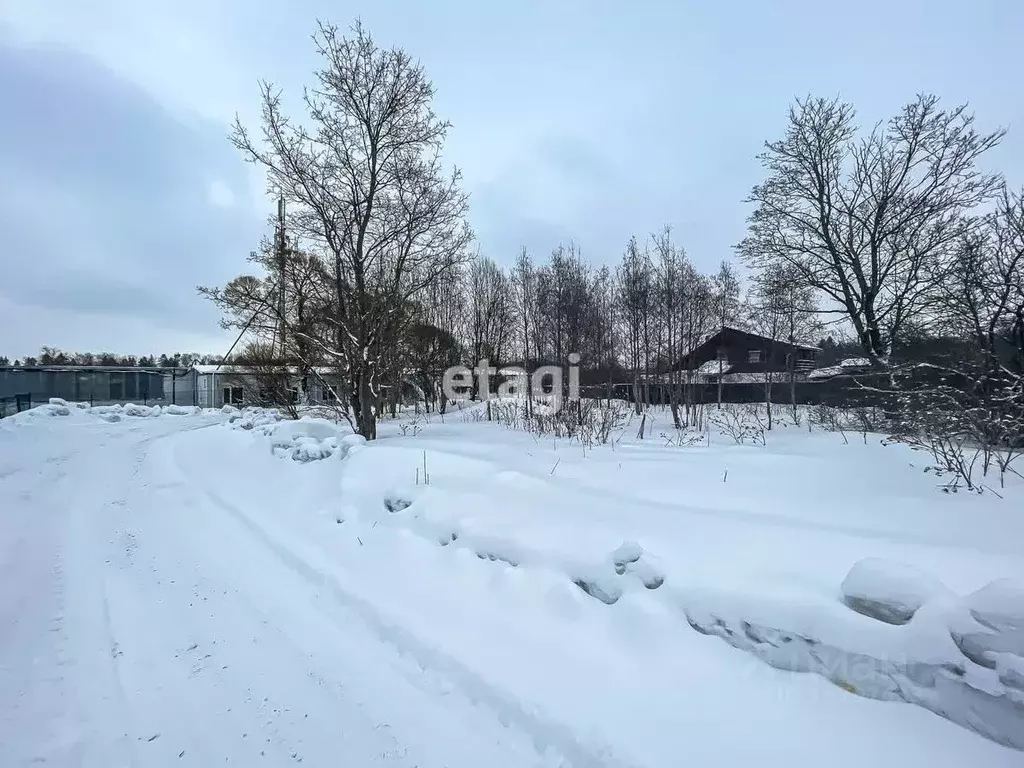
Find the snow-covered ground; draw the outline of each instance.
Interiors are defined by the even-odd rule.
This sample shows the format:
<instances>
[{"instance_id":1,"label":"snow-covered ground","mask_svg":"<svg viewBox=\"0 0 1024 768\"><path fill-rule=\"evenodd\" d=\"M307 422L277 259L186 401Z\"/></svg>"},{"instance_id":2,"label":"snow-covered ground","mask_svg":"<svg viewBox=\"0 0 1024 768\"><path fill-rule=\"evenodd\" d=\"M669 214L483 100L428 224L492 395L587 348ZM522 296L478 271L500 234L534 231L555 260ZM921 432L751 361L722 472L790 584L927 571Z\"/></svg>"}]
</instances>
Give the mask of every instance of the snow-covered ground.
<instances>
[{"instance_id":1,"label":"snow-covered ground","mask_svg":"<svg viewBox=\"0 0 1024 768\"><path fill-rule=\"evenodd\" d=\"M1022 766L1024 744L1024 483L1016 478L996 494L942 494L918 455L898 446L794 426L772 429L765 446L737 445L721 434L685 447L656 436L667 428L663 418L641 442L633 424L614 445L596 447L514 431L464 412L407 426L385 421L378 442L368 445L327 421L280 422L268 413L78 407L56 403L0 421L0 765L116 766L259 765L533 766L826 765Z\"/></svg>"}]
</instances>

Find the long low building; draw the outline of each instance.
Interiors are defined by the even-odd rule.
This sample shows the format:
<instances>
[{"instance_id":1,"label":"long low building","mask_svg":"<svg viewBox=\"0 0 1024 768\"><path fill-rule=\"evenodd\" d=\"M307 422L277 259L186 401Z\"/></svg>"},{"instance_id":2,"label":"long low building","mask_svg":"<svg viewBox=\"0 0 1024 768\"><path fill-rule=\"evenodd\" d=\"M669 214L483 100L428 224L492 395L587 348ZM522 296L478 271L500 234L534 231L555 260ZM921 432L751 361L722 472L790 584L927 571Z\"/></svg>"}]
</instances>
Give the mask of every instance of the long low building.
<instances>
[{"instance_id":1,"label":"long low building","mask_svg":"<svg viewBox=\"0 0 1024 768\"><path fill-rule=\"evenodd\" d=\"M147 404L153 403L195 405L195 394L188 387L190 369L92 366L44 365L40 366L0 366L0 398L12 398L16 396L28 396L32 403L45 403L51 398L60 398L71 401L95 404L133 402Z\"/></svg>"}]
</instances>

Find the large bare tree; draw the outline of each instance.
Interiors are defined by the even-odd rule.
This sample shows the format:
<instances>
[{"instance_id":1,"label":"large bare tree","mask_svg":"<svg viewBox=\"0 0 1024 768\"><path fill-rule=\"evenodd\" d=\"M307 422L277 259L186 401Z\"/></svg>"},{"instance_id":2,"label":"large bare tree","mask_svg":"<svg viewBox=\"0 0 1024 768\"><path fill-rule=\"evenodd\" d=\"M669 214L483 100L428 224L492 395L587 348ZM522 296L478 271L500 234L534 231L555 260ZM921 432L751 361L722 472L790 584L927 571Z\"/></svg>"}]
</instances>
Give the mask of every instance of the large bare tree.
<instances>
[{"instance_id":1,"label":"large bare tree","mask_svg":"<svg viewBox=\"0 0 1024 768\"><path fill-rule=\"evenodd\" d=\"M1024 190L1014 192L1004 187L994 209L981 218L979 226L965 235L955 253L942 285L942 309L947 331L959 338L974 340L988 368L1006 361L1019 373L1024 373Z\"/></svg>"},{"instance_id":2,"label":"large bare tree","mask_svg":"<svg viewBox=\"0 0 1024 768\"><path fill-rule=\"evenodd\" d=\"M403 50L380 48L358 21L347 37L331 24L320 23L313 40L323 63L312 86L304 92L305 122L292 121L284 112L281 93L270 83L262 83L262 131L258 140L237 120L232 135L233 144L252 162L266 170L268 188L288 201L290 231L298 234L321 259L332 284L332 304L327 316L332 331L309 340L345 370L351 386L348 395L357 432L374 439L384 357L413 317L408 308L427 287L465 260L472 235L465 221L467 198L460 188L460 173L445 174L439 156L450 125L432 112L434 90L422 67Z\"/></svg>"},{"instance_id":3,"label":"large bare tree","mask_svg":"<svg viewBox=\"0 0 1024 768\"><path fill-rule=\"evenodd\" d=\"M941 265L964 233L971 210L991 197L999 179L976 168L978 158L999 142L1004 132L979 133L964 105L941 110L937 96L920 95L886 123L878 125L858 139L853 106L836 99L806 98L790 108L788 129L782 139L769 143L759 157L768 177L754 188L749 199L756 207L749 219L749 234L738 247L747 264L756 267L779 262L796 268L806 283L827 295L852 324L866 357L881 368L893 343L908 322L921 319L942 272Z\"/></svg>"}]
</instances>

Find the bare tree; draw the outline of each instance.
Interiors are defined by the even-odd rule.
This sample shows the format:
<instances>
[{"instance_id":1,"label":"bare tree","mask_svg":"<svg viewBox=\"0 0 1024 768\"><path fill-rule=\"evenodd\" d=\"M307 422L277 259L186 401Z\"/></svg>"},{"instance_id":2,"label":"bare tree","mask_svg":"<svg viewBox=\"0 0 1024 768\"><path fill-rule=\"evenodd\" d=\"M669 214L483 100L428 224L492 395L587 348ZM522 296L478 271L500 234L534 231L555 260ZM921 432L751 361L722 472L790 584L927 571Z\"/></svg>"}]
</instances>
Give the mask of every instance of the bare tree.
<instances>
[{"instance_id":1,"label":"bare tree","mask_svg":"<svg viewBox=\"0 0 1024 768\"><path fill-rule=\"evenodd\" d=\"M643 398L640 384L641 370L648 371L649 363L646 357L648 337L647 333L651 322L650 316L653 304L652 265L648 253L640 248L635 238L631 238L618 268L617 278L618 286L618 306L627 353L626 365L632 371L634 406L637 415L641 415Z\"/></svg>"},{"instance_id":2,"label":"bare tree","mask_svg":"<svg viewBox=\"0 0 1024 768\"><path fill-rule=\"evenodd\" d=\"M789 265L772 263L754 278L752 294L748 297L748 313L752 324L759 333L773 340L769 354L774 356L775 346L780 342L786 345L786 374L790 387L790 403L794 420L797 420L797 406L796 387L800 345L810 342L821 329L814 289L804 283L799 271ZM766 403L768 407L768 428L771 429L772 416L770 400L772 383L777 377L774 371L766 372Z\"/></svg>"},{"instance_id":3,"label":"bare tree","mask_svg":"<svg viewBox=\"0 0 1024 768\"><path fill-rule=\"evenodd\" d=\"M748 200L757 206L749 219L749 232L738 248L745 261L754 268L781 262L797 269L805 282L832 299L851 322L866 356L876 366L884 365L892 343L908 322L921 316L941 274L940 263L966 231L968 212L991 197L999 179L976 169L977 158L1000 142L1003 130L981 135L974 128L974 120L964 105L942 111L935 96L920 95L893 118L857 140L853 106L835 99L801 99L790 109L787 133L781 140L767 143L760 159L768 177L754 188Z\"/></svg>"},{"instance_id":4,"label":"bare tree","mask_svg":"<svg viewBox=\"0 0 1024 768\"><path fill-rule=\"evenodd\" d=\"M524 367L531 366L531 338L534 334L533 326L536 314L536 276L532 261L524 247L518 257L513 270L512 279L515 291L516 310L519 315L519 326L522 357ZM526 391L525 416L531 417L533 412L531 376L527 376L525 383Z\"/></svg>"},{"instance_id":5,"label":"bare tree","mask_svg":"<svg viewBox=\"0 0 1024 768\"><path fill-rule=\"evenodd\" d=\"M681 283L683 295L681 302L680 336L683 352L681 359L687 363L684 382L685 390L684 396L686 424L701 428L703 405L696 401L698 374L688 356L707 336L714 328L716 320L714 291L711 279L700 273L690 263L685 263L682 268Z\"/></svg>"},{"instance_id":6,"label":"bare tree","mask_svg":"<svg viewBox=\"0 0 1024 768\"><path fill-rule=\"evenodd\" d=\"M499 366L506 362L512 345L516 326L514 300L510 280L493 260L478 256L469 267L467 287L468 327L473 364L487 360L492 365ZM480 379L474 377L474 388ZM489 393L478 393L485 399Z\"/></svg>"},{"instance_id":7,"label":"bare tree","mask_svg":"<svg viewBox=\"0 0 1024 768\"><path fill-rule=\"evenodd\" d=\"M662 344L661 358L668 382L669 403L675 428L680 429L684 426L680 409L682 396L679 364L682 356L688 350L683 348L683 323L684 303L687 298L687 287L684 282L688 275L686 254L672 242L670 229L666 226L662 232L654 237L654 249L658 259L656 267L659 331Z\"/></svg>"},{"instance_id":8,"label":"bare tree","mask_svg":"<svg viewBox=\"0 0 1024 768\"><path fill-rule=\"evenodd\" d=\"M283 410L291 419L298 416L299 391L295 378L286 361L279 356L272 343L254 341L246 344L227 368L222 378L224 385L228 387L240 387L244 390L245 404Z\"/></svg>"},{"instance_id":9,"label":"bare tree","mask_svg":"<svg viewBox=\"0 0 1024 768\"><path fill-rule=\"evenodd\" d=\"M997 365L1003 351L1018 371L1024 370L1024 191L1012 192L1003 186L995 210L982 217L978 227L965 234L958 246L941 286L943 314L948 330L958 337L976 340L988 366Z\"/></svg>"},{"instance_id":10,"label":"bare tree","mask_svg":"<svg viewBox=\"0 0 1024 768\"><path fill-rule=\"evenodd\" d=\"M740 288L739 279L733 266L728 262L724 260L720 263L719 269L713 278L716 306L716 313L719 326L719 330L724 330L726 326L736 321L739 315L740 305ZM718 357L717 406L721 410L724 367L723 356L720 351Z\"/></svg>"},{"instance_id":11,"label":"bare tree","mask_svg":"<svg viewBox=\"0 0 1024 768\"><path fill-rule=\"evenodd\" d=\"M374 439L384 358L396 334L414 318L408 307L432 284L465 260L472 235L464 220L468 200L459 187L460 173L444 174L439 157L449 126L430 109L434 91L421 66L401 49L380 49L358 21L347 38L335 26L320 22L314 41L323 62L314 86L303 93L307 125L292 122L283 112L280 92L267 82L262 85L262 141L257 141L238 120L231 139L248 160L265 169L269 188L286 198L291 216L290 228L308 243L308 250L317 253L332 284L331 309L326 315L331 332L309 339L326 356L343 363L350 383L349 397L356 428L365 438Z\"/></svg>"},{"instance_id":12,"label":"bare tree","mask_svg":"<svg viewBox=\"0 0 1024 768\"><path fill-rule=\"evenodd\" d=\"M246 343L247 353L265 365L273 358L285 366L293 366L298 372L300 402L305 401L313 365L324 363L320 351L311 341L325 330L325 311L330 303L330 283L323 270L320 260L297 248L286 248L280 258L270 241L265 239L257 250L250 255L249 261L264 270L266 276L241 275L228 282L224 288L199 287L199 293L214 302L224 313L221 322L222 328L239 330ZM283 326L286 345L283 349L275 345Z\"/></svg>"},{"instance_id":13,"label":"bare tree","mask_svg":"<svg viewBox=\"0 0 1024 768\"><path fill-rule=\"evenodd\" d=\"M1012 192L1003 187L995 209L981 218L977 227L963 237L942 282L942 318L949 334L968 341L966 348L956 350L945 368L956 385L945 384L928 388L926 398L916 392L916 398L906 400L917 412L912 423L923 422L923 412L941 410L944 416L937 431L946 434L956 431L981 450L983 471L987 473L991 460L997 462L1002 480L1011 463L1024 452L1024 192ZM933 414L928 423L937 421Z\"/></svg>"}]
</instances>

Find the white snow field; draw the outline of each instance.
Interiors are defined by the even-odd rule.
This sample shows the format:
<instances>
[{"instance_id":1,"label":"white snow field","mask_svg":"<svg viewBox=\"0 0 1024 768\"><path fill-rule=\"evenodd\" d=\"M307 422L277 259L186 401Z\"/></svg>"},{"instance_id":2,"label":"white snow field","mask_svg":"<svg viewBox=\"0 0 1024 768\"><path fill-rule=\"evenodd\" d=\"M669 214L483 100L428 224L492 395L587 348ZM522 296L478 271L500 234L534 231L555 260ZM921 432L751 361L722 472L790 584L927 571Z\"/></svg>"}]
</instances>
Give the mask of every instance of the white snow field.
<instances>
[{"instance_id":1,"label":"white snow field","mask_svg":"<svg viewBox=\"0 0 1024 768\"><path fill-rule=\"evenodd\" d=\"M917 452L793 425L772 430L765 446L736 445L722 434L684 448L658 438L666 417L640 442L634 424L614 445L591 447L480 422L472 410L423 420L413 429L384 421L379 441L366 445L346 427L315 418L286 423L263 411L79 407L58 402L0 421L0 766L340 766L653 768L685 766L1023 766L1024 756L1024 482L1015 477L998 494L942 493Z\"/></svg>"}]
</instances>

